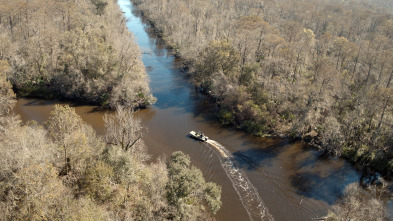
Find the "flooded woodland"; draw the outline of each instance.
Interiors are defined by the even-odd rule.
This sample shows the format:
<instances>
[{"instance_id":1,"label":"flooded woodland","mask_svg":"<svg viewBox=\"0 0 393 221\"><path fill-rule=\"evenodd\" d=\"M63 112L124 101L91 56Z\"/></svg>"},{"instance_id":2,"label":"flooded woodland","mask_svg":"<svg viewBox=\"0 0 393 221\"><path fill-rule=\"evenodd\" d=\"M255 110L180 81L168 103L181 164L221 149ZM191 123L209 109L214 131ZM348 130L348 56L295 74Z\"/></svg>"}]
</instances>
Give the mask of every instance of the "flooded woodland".
<instances>
[{"instance_id":1,"label":"flooded woodland","mask_svg":"<svg viewBox=\"0 0 393 221\"><path fill-rule=\"evenodd\" d=\"M157 101L154 105L136 112L136 116L140 118L144 129L142 138L148 148L148 153L154 159L163 155L169 156L178 149L190 156L193 164L201 169L206 180L214 182L222 187L222 206L215 217L219 220L249 220L306 220L326 216L329 209L342 195L347 184L360 181L362 174L348 162L308 146L302 142L294 142L288 139L278 139L257 137L231 127L223 127L216 119L216 105L208 96L200 94L181 69L182 61L174 56L166 47L160 38L156 36L150 25L128 0L119 0L119 4L127 20L127 27L133 34L143 53L143 62L146 67L150 81L150 88ZM18 99L13 112L21 116L24 122L32 120L42 123L49 118L49 114L58 102L38 99ZM104 114L111 111L103 111L98 107L71 103L77 113L101 135L105 134ZM188 133L192 130L202 131L212 140L208 143L200 142L189 138ZM392 201L388 205L391 214L393 209Z\"/></svg>"}]
</instances>

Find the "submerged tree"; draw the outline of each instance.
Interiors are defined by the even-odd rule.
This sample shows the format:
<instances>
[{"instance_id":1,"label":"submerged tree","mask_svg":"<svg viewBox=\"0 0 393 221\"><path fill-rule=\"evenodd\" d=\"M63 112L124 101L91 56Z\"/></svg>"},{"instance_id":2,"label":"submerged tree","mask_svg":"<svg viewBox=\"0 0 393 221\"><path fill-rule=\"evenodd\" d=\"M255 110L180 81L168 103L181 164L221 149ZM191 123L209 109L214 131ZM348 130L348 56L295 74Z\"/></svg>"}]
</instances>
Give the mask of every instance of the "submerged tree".
<instances>
[{"instance_id":1,"label":"submerged tree","mask_svg":"<svg viewBox=\"0 0 393 221\"><path fill-rule=\"evenodd\" d=\"M142 137L142 131L141 120L134 116L134 111L131 109L123 108L120 106L118 106L114 115L105 114L104 119L106 130L106 134L105 139L108 144L119 145L124 151L128 151L132 149Z\"/></svg>"}]
</instances>

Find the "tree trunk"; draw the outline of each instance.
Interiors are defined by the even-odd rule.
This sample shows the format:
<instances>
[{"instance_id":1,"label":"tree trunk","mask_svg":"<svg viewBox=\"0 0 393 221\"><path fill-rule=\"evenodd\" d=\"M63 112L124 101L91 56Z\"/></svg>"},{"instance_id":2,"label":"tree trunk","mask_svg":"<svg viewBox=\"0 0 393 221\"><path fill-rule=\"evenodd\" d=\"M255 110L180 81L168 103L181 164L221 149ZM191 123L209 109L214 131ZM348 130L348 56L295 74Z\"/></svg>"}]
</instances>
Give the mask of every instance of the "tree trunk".
<instances>
[{"instance_id":1,"label":"tree trunk","mask_svg":"<svg viewBox=\"0 0 393 221\"><path fill-rule=\"evenodd\" d=\"M360 54L361 47L360 46L357 54L357 55L355 59L355 63L352 73L351 82L353 78L356 71L357 66Z\"/></svg>"},{"instance_id":2,"label":"tree trunk","mask_svg":"<svg viewBox=\"0 0 393 221\"><path fill-rule=\"evenodd\" d=\"M9 23L10 27L11 37L13 34L13 25L12 16L9 16Z\"/></svg>"},{"instance_id":3,"label":"tree trunk","mask_svg":"<svg viewBox=\"0 0 393 221\"><path fill-rule=\"evenodd\" d=\"M127 146L125 150L127 151L138 141L141 137L141 136L137 138L132 144L128 145Z\"/></svg>"},{"instance_id":4,"label":"tree trunk","mask_svg":"<svg viewBox=\"0 0 393 221\"><path fill-rule=\"evenodd\" d=\"M69 174L68 173L68 162L67 158L68 160L67 155L67 150L65 146L64 147L64 155L65 159L64 157L65 163L64 167L65 165L65 175Z\"/></svg>"},{"instance_id":5,"label":"tree trunk","mask_svg":"<svg viewBox=\"0 0 393 221\"><path fill-rule=\"evenodd\" d=\"M383 71L385 64L384 62L381 67L377 81L378 86L379 85L381 80Z\"/></svg>"},{"instance_id":6,"label":"tree trunk","mask_svg":"<svg viewBox=\"0 0 393 221\"><path fill-rule=\"evenodd\" d=\"M371 75L371 71L373 66L372 63L369 63L368 67L369 65L369 67L366 80L365 81L365 85L367 85L370 77Z\"/></svg>"},{"instance_id":7,"label":"tree trunk","mask_svg":"<svg viewBox=\"0 0 393 221\"><path fill-rule=\"evenodd\" d=\"M387 109L388 105L388 101L385 101L385 105L384 105L382 113L380 118L379 121L376 131L373 137L373 142L375 145L376 141L376 140L380 133L380 129L382 124L386 109Z\"/></svg>"},{"instance_id":8,"label":"tree trunk","mask_svg":"<svg viewBox=\"0 0 393 221\"><path fill-rule=\"evenodd\" d=\"M256 55L257 55L260 50L261 44L262 44L262 40L263 30L261 30L259 38L258 45L256 51ZM257 56L255 56L256 57L257 59Z\"/></svg>"},{"instance_id":9,"label":"tree trunk","mask_svg":"<svg viewBox=\"0 0 393 221\"><path fill-rule=\"evenodd\" d=\"M339 61L341 54L341 47L338 55L337 54L336 68L337 70L338 68Z\"/></svg>"},{"instance_id":10,"label":"tree trunk","mask_svg":"<svg viewBox=\"0 0 393 221\"><path fill-rule=\"evenodd\" d=\"M390 86L391 80L392 82L393 74L393 69L390 75L389 80L388 80L386 88L389 88Z\"/></svg>"}]
</instances>

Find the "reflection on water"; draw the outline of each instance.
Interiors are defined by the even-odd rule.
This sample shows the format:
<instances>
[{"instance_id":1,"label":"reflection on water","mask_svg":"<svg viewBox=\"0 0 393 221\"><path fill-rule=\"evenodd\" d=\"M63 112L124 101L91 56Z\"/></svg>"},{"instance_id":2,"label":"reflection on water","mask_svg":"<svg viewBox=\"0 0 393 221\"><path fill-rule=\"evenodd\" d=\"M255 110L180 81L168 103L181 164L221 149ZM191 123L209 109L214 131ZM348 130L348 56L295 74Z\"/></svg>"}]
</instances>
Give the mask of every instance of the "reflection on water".
<instances>
[{"instance_id":1,"label":"reflection on water","mask_svg":"<svg viewBox=\"0 0 393 221\"><path fill-rule=\"evenodd\" d=\"M23 121L34 120L38 122L38 123L42 123L48 119L51 111L53 111L55 104L67 104L75 108L77 114L81 116L83 120L92 126L96 130L97 134L102 135L105 130L104 126L103 115L109 111L101 111L99 107L86 105L73 104L65 102L52 101L48 101L33 99L19 99L14 109L14 112L20 115Z\"/></svg>"},{"instance_id":2,"label":"reflection on water","mask_svg":"<svg viewBox=\"0 0 393 221\"><path fill-rule=\"evenodd\" d=\"M221 165L220 158L216 157L213 150L200 142L196 142L186 136L190 130L199 130L224 146L234 166L244 177L248 177L248 181L255 189L264 205L275 220L310 220L316 217L325 216L330 205L340 197L346 185L359 180L360 175L348 163L312 149L299 142L292 143L287 140L279 140L253 137L235 129L221 127L215 120L214 111L215 106L211 103L210 99L198 94L179 69L182 61L174 58L161 42L154 35L150 30L148 25L142 21L128 0L119 0L118 2L128 20L127 25L136 38L138 45L145 51L153 52L143 54L143 61L148 70L152 91L158 99L157 103L148 109L137 112L147 130L143 138L149 149L149 153L154 158L164 154L168 156L175 151L180 150L191 156L192 163L201 169L206 179L222 186L223 193L222 197L223 205L216 216L217 220L247 220L249 216L230 179ZM27 99L19 99L16 105L15 112L21 115L23 121L35 120L41 123L46 120L56 102ZM104 112L98 111L96 107L83 105L71 105L76 107L76 112L100 134L105 132L103 118Z\"/></svg>"}]
</instances>

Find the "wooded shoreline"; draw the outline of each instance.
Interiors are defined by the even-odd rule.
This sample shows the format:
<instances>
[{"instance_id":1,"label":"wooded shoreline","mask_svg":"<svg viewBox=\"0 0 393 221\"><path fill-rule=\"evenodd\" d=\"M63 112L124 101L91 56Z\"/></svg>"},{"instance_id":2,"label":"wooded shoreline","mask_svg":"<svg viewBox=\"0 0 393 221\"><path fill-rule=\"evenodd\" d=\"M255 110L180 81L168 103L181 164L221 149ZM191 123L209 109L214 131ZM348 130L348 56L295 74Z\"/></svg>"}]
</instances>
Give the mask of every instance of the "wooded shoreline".
<instances>
[{"instance_id":1,"label":"wooded shoreline","mask_svg":"<svg viewBox=\"0 0 393 221\"><path fill-rule=\"evenodd\" d=\"M301 140L317 148L345 158L362 169L367 167L367 172L378 172L391 179L393 172L393 156L391 148L392 142L392 113L387 101L392 98L391 78L389 70L393 68L384 63L373 79L373 83L364 84L363 80L370 81L370 76L374 76L369 66L367 75L361 75L359 55L355 56L354 65L339 54L335 54L334 50L344 50L344 47L356 47L356 44L348 41L342 37L328 36L330 33L322 33L317 36L312 32L316 30L304 29L303 35L300 31L290 39L282 38L284 42L308 39L310 45L304 51L303 70L299 72L297 80L290 80L289 84L284 82L288 80L282 72L289 71L277 66L286 66L285 57L280 61L273 61L274 57L267 52L256 50L256 61L252 57L252 51L245 58L239 51L234 39L214 40L208 41L208 36L204 34L198 36L205 40L200 44L191 33L190 27L177 24L182 28L176 29L169 28L176 15L162 14L159 21L154 19L158 15L156 9L161 7L161 13L170 13L167 5L156 5L155 0L134 1L143 16L150 24L158 36L162 38L175 55L182 58L184 62L184 68L195 85L209 91L208 95L214 98L221 110L216 114L223 125L230 125L258 136L273 136L288 137L295 140ZM277 24L270 24L262 20L265 15L234 18L228 24L236 37L243 38L236 29L251 35L253 30L269 30L281 35L277 30ZM376 38L385 38L385 42L381 43L383 52L389 54L392 49L387 46L392 40L390 35L383 36L385 32L381 31L380 35L366 36L370 45L376 43ZM355 69L359 74L357 81L349 83L344 74L351 69ZM322 84L317 86L319 76L315 73L310 83L306 83L309 73L327 72L333 74L321 78ZM188 37L197 42L192 46L187 44L188 40L177 36L183 29L188 32ZM214 13L207 9L206 19L203 28L210 29L208 22ZM179 4L190 9L197 10L198 6L185 1ZM387 86L379 86L382 74L386 73ZM352 93L358 93L356 102L353 96L346 97L347 90L352 90ZM365 106L368 99L376 97L373 106ZM181 14L188 19L190 25L195 21L188 17L187 11ZM241 44L251 45L254 40L248 38ZM272 70L274 74L265 79L264 76ZM289 96L282 92L285 87L291 95ZM301 87L299 95L292 90ZM372 113L371 118L367 117L364 112ZM258 53L267 53L262 57L258 57ZM331 102L329 109L323 105ZM306 100L302 101L300 96L306 96ZM310 63L306 60L318 59ZM355 88L356 84L365 86ZM323 65L322 69L314 65ZM310 106L310 101L314 100L314 104ZM313 50L310 55L306 50ZM298 103L291 103L294 98ZM283 49L278 47L276 53ZM248 4L251 0L244 4L251 8ZM266 65L275 65L266 68ZM354 102L361 106L356 107ZM386 14L388 19L392 16ZM297 24L291 23L290 27ZM330 82L326 86L324 82ZM279 53L276 57L281 58ZM376 101L381 102L380 106Z\"/></svg>"},{"instance_id":2,"label":"wooded shoreline","mask_svg":"<svg viewBox=\"0 0 393 221\"><path fill-rule=\"evenodd\" d=\"M143 128L139 119L134 116L133 110L153 103L155 99L151 94L140 50L126 26L125 20L116 1L94 0L88 1L16 0L12 1L0 1L0 153L0 220L172 220L212 220L221 206L221 186L205 180L201 171L192 164L189 156L179 151L173 153L168 159L161 157L152 162L148 162L147 147L141 138ZM116 109L116 113L104 116L106 134L98 137L96 131L81 118L71 106L56 104L48 119L42 125L34 121L23 122L12 110L16 99L13 89L21 96L31 96L52 99L57 98L99 104L103 108Z\"/></svg>"}]
</instances>

